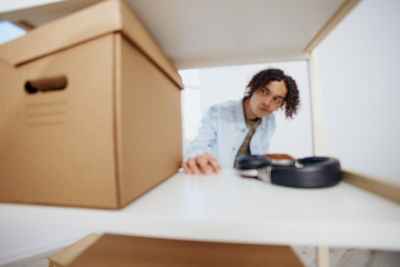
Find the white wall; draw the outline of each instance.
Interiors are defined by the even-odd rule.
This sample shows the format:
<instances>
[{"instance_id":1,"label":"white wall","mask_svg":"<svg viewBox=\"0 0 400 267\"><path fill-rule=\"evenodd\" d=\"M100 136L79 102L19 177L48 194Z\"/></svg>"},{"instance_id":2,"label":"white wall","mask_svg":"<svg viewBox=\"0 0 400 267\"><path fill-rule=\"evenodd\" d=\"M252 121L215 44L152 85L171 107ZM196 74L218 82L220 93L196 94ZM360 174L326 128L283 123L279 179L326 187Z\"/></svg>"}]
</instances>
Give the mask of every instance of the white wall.
<instances>
[{"instance_id":1,"label":"white wall","mask_svg":"<svg viewBox=\"0 0 400 267\"><path fill-rule=\"evenodd\" d=\"M399 80L400 72L400 0L363 0L358 5L319 46L319 50L323 104L323 116L325 135L325 145L326 153L337 157L341 160L343 167L378 178L400 181L400 128L399 124L400 106L400 85Z\"/></svg>"},{"instance_id":2,"label":"white wall","mask_svg":"<svg viewBox=\"0 0 400 267\"><path fill-rule=\"evenodd\" d=\"M25 30L7 21L0 21L0 44L7 42L11 40L19 37L25 34Z\"/></svg>"},{"instance_id":3,"label":"white wall","mask_svg":"<svg viewBox=\"0 0 400 267\"><path fill-rule=\"evenodd\" d=\"M197 134L198 127L200 123L201 119L200 106L200 84L199 69L193 69L191 70L185 70L179 72L182 78L184 85L185 89L181 93L181 108L182 112L183 146L187 145Z\"/></svg>"},{"instance_id":4,"label":"white wall","mask_svg":"<svg viewBox=\"0 0 400 267\"><path fill-rule=\"evenodd\" d=\"M223 102L230 99L239 99L243 97L247 85L254 74L263 69L273 67L282 69L296 80L300 91L301 105L297 116L289 120L284 117L284 111L277 112L277 129L274 135L270 149L270 153L287 153L296 157L303 157L312 155L309 91L307 64L304 60L303 61L288 62L234 66L213 68L207 68L180 72L183 77L184 84L190 89L184 95L189 94L195 96L190 87L195 83L197 83L200 99L191 99L186 96L183 97L184 103L184 134L186 140L190 140L197 134L197 130L200 125L200 118L207 110L211 105ZM196 80L193 77L193 71L197 72Z\"/></svg>"},{"instance_id":5,"label":"white wall","mask_svg":"<svg viewBox=\"0 0 400 267\"><path fill-rule=\"evenodd\" d=\"M32 222L27 222L23 224L15 223L8 223L0 222L0 265L37 255L38 254L62 248L75 242L93 231L89 231L86 229L79 229L72 227L64 227L49 225L36 224Z\"/></svg>"}]
</instances>

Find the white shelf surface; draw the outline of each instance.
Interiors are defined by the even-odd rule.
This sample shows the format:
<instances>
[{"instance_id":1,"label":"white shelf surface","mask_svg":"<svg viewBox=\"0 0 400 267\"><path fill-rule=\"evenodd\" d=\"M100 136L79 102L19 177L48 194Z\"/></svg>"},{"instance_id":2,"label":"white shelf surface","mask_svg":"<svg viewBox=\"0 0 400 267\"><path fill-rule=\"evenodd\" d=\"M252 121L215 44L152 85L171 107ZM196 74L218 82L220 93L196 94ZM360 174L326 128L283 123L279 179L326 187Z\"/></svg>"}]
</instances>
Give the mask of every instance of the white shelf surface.
<instances>
[{"instance_id":1,"label":"white shelf surface","mask_svg":"<svg viewBox=\"0 0 400 267\"><path fill-rule=\"evenodd\" d=\"M125 2L131 7L134 13L144 25L161 49L178 69L272 62L291 60L303 60L309 58L305 49L324 26L346 3L354 2L354 0L262 0L249 0L233 1L229 0L205 1L170 0L166 1L126 0ZM22 22L37 27L77 11L101 0L71 0L67 1L49 0L2 0L0 7L0 20L8 20L16 22Z\"/></svg>"},{"instance_id":2,"label":"white shelf surface","mask_svg":"<svg viewBox=\"0 0 400 267\"><path fill-rule=\"evenodd\" d=\"M252 243L300 245L326 245L333 246L400 250L400 205L343 182L333 187L321 189L296 189L267 184L257 180L241 178L232 170L224 170L223 175L201 176L194 176L178 173L121 210L106 210L15 204L0 204L1 224L32 225L70 227L86 231L119 233L123 234L184 239Z\"/></svg>"}]
</instances>

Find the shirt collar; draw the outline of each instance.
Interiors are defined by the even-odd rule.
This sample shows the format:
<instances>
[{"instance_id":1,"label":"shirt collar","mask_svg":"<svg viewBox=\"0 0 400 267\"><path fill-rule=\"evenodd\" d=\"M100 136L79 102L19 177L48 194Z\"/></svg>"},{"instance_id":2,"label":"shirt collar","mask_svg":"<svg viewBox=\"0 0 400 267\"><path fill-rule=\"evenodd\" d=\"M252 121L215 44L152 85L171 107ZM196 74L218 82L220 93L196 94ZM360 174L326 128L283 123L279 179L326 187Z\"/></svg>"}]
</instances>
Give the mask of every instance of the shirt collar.
<instances>
[{"instance_id":1,"label":"shirt collar","mask_svg":"<svg viewBox=\"0 0 400 267\"><path fill-rule=\"evenodd\" d=\"M236 123L236 129L241 130L241 129L245 129L247 128L246 126L244 114L243 107L243 102L244 98L235 103L234 114L234 119Z\"/></svg>"}]
</instances>

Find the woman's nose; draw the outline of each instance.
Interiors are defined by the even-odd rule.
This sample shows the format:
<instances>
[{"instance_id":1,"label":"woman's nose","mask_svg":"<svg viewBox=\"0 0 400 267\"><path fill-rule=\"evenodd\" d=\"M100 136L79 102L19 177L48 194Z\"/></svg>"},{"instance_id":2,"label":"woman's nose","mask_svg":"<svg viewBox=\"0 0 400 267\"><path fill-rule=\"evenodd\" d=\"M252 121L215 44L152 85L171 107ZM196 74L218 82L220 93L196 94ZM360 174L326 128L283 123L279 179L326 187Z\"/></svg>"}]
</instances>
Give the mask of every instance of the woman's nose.
<instances>
[{"instance_id":1,"label":"woman's nose","mask_svg":"<svg viewBox=\"0 0 400 267\"><path fill-rule=\"evenodd\" d=\"M266 96L263 101L263 103L265 106L269 106L272 102L272 97L270 96Z\"/></svg>"}]
</instances>

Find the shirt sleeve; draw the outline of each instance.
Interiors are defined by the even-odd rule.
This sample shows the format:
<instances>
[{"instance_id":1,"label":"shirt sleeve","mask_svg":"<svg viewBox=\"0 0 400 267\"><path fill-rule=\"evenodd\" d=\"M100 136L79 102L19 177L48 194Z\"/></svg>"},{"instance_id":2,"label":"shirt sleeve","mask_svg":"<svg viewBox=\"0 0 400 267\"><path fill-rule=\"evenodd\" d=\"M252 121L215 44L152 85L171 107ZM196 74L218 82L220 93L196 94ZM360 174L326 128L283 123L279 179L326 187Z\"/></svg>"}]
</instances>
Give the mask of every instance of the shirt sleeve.
<instances>
[{"instance_id":1,"label":"shirt sleeve","mask_svg":"<svg viewBox=\"0 0 400 267\"><path fill-rule=\"evenodd\" d=\"M191 157L197 156L206 152L207 152L215 157L215 148L217 140L217 129L218 121L217 117L218 109L216 106L212 106L203 117L201 123L197 137L190 142L185 148L184 153L184 161Z\"/></svg>"}]
</instances>

